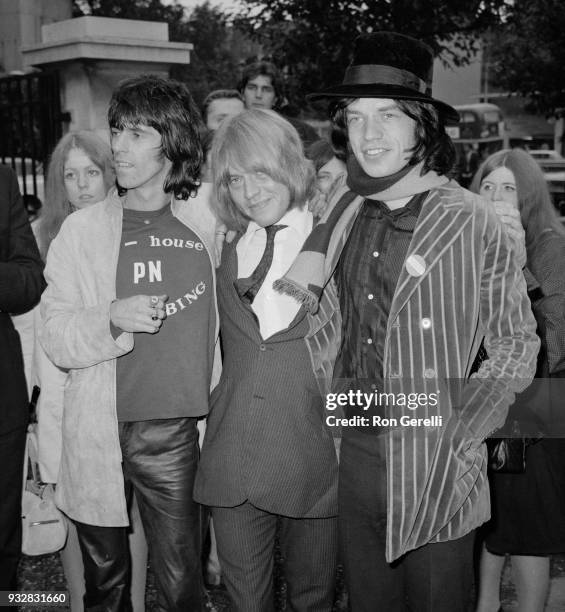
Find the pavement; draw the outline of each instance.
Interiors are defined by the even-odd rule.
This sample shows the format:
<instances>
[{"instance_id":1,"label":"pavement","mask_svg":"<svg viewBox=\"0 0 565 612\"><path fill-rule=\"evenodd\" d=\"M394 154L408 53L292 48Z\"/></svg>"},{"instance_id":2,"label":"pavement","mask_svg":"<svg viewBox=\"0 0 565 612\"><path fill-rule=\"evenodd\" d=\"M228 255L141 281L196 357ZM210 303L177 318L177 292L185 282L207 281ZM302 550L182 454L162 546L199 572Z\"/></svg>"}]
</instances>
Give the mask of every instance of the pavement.
<instances>
[{"instance_id":1,"label":"pavement","mask_svg":"<svg viewBox=\"0 0 565 612\"><path fill-rule=\"evenodd\" d=\"M565 577L557 577L552 579L550 595L546 608L546 612L556 612L565 610Z\"/></svg>"},{"instance_id":2,"label":"pavement","mask_svg":"<svg viewBox=\"0 0 565 612\"><path fill-rule=\"evenodd\" d=\"M21 591L66 591L66 585L62 567L58 553L34 557L23 556L20 565L18 575L18 586ZM208 587L209 612L234 612L225 588L221 585ZM277 612L285 612L286 588L282 576L280 560L278 551L276 548L274 577L275 593L275 605ZM149 563L147 576L146 595L146 612L151 612L156 609L156 592L153 574ZM342 572L340 568L337 579L338 589L335 606L331 612L347 612L347 606L343 586ZM29 606L22 606L20 612L45 612L45 608L40 608ZM50 609L54 610L70 609L62 606Z\"/></svg>"},{"instance_id":3,"label":"pavement","mask_svg":"<svg viewBox=\"0 0 565 612\"><path fill-rule=\"evenodd\" d=\"M19 587L22 591L43 590L65 590L65 580L58 554L33 557L24 556L20 565L19 578ZM551 569L551 580L550 591L545 612L565 612L565 555L557 555L552 558ZM517 608L515 592L511 579L511 570L508 561L503 573L502 590L502 605L504 612L515 612ZM222 586L211 588L209 592L213 608L218 612L233 612L229 599ZM282 612L286 609L285 600L285 586L281 576L275 572L275 580L277 612ZM146 612L153 612L155 601L155 589L152 572L149 567L147 583ZM333 612L347 612L341 574L338 577L338 595ZM45 609L30 607L21 607L21 612L34 612Z\"/></svg>"}]
</instances>

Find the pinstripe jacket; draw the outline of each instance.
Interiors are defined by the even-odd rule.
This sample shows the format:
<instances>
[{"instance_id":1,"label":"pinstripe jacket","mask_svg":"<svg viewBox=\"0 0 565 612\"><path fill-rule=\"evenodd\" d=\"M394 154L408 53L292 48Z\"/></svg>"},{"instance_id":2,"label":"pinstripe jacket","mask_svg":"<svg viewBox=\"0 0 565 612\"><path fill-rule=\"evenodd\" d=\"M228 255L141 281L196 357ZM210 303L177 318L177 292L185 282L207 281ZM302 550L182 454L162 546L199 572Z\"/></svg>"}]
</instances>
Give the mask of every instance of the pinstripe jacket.
<instances>
[{"instance_id":1,"label":"pinstripe jacket","mask_svg":"<svg viewBox=\"0 0 565 612\"><path fill-rule=\"evenodd\" d=\"M331 369L336 349L334 335L339 334L340 326L338 303L326 304L323 310L325 316L307 316L302 308L288 327L265 339L261 337L257 318L251 308L243 304L234 287L237 276L236 242L224 245L217 287L223 347L223 366L221 379L211 396L210 412L194 489L194 498L200 503L211 506L234 507L246 501L265 511L293 518L325 518L337 515L337 461L333 437L323 423L322 395L328 390L323 381L331 381ZM308 351L304 340L305 334L318 334L318 346ZM315 380L313 372L328 372L329 378Z\"/></svg>"},{"instance_id":2,"label":"pinstripe jacket","mask_svg":"<svg viewBox=\"0 0 565 612\"><path fill-rule=\"evenodd\" d=\"M485 437L502 425L515 393L524 389L533 377L539 344L524 279L511 254L507 237L494 212L482 199L444 177L429 173L420 178L415 170L378 198L387 201L430 190L421 211L391 305L387 327L384 355L384 392L409 392L438 393L439 405L422 407L407 416L417 417L442 416L444 422L438 427L393 427L386 430L388 507L386 558L390 562L410 550L431 542L440 542L460 538L490 517L490 503L486 471ZM363 199L356 198L346 212L350 217L334 250L326 259L328 271L334 269ZM489 356L476 374L468 376L482 337ZM314 332L308 339L313 349L330 351L326 337ZM401 417L402 409L388 406L387 417ZM332 280L323 291L327 296L336 295ZM323 309L324 316L331 317L331 310Z\"/></svg>"}]
</instances>

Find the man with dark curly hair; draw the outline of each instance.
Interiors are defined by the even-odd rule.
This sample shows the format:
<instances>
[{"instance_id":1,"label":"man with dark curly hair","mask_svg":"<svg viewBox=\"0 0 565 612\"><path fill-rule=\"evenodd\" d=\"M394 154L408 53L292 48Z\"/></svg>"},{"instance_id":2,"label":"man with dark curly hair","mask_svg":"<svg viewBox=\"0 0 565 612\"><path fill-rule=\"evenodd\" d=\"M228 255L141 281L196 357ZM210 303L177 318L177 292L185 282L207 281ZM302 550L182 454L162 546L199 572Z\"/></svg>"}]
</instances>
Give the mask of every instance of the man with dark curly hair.
<instances>
[{"instance_id":1,"label":"man with dark curly hair","mask_svg":"<svg viewBox=\"0 0 565 612\"><path fill-rule=\"evenodd\" d=\"M263 60L250 63L244 69L237 88L243 97L246 109L259 108L280 112L293 126L297 130L304 145L307 146L319 138L315 129L307 123L294 116L289 116L287 102L284 93L284 81L280 70L270 61Z\"/></svg>"}]
</instances>

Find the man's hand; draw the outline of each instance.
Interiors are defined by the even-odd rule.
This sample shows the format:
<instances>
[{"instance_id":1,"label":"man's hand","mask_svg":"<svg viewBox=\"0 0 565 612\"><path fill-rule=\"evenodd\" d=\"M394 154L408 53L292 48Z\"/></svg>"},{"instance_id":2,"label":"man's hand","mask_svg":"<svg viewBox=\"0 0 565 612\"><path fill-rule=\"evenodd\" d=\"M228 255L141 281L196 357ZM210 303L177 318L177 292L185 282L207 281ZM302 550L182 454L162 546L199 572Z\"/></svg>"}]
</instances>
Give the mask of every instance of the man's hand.
<instances>
[{"instance_id":1,"label":"man's hand","mask_svg":"<svg viewBox=\"0 0 565 612\"><path fill-rule=\"evenodd\" d=\"M215 233L215 251L217 264L216 268L220 264L222 251L224 243L231 243L236 236L236 232L232 230L228 230L224 223L217 226Z\"/></svg>"},{"instance_id":2,"label":"man's hand","mask_svg":"<svg viewBox=\"0 0 565 612\"><path fill-rule=\"evenodd\" d=\"M327 194L322 193L320 190L316 189L315 195L308 201L308 208L316 220L322 217L325 213L329 204L338 190L346 184L347 172L341 173L335 178L330 187Z\"/></svg>"},{"instance_id":3,"label":"man's hand","mask_svg":"<svg viewBox=\"0 0 565 612\"><path fill-rule=\"evenodd\" d=\"M504 226L511 243L515 255L518 261L519 267L523 268L526 264L527 253L525 243L525 232L522 223L519 211L510 203L502 201L494 201L493 204L498 217Z\"/></svg>"},{"instance_id":4,"label":"man's hand","mask_svg":"<svg viewBox=\"0 0 565 612\"><path fill-rule=\"evenodd\" d=\"M328 204L326 197L319 189L316 189L313 197L308 200L308 209L313 215L315 219L319 219L323 214Z\"/></svg>"},{"instance_id":5,"label":"man's hand","mask_svg":"<svg viewBox=\"0 0 565 612\"><path fill-rule=\"evenodd\" d=\"M126 332L144 332L153 334L159 331L164 319L166 318L165 306L168 296L166 295L155 296L143 295L136 295L131 297L122 299L115 300L110 307L110 319L112 324L116 327Z\"/></svg>"}]
</instances>

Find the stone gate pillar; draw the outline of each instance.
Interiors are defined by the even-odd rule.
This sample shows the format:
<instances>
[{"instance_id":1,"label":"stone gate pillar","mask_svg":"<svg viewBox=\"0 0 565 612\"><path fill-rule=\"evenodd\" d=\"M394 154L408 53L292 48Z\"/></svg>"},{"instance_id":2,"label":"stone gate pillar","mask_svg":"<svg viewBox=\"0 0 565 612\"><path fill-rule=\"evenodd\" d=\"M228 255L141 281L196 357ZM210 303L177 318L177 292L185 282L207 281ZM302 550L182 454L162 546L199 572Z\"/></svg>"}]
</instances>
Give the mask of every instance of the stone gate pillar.
<instances>
[{"instance_id":1,"label":"stone gate pillar","mask_svg":"<svg viewBox=\"0 0 565 612\"><path fill-rule=\"evenodd\" d=\"M167 76L171 65L189 63L193 44L168 42L168 23L86 16L42 26L42 43L22 48L25 65L45 69L52 68L60 72L62 109L70 114L69 130L92 129L107 136L107 123L106 116L108 104L112 91L121 80L142 73L149 73Z\"/></svg>"}]
</instances>

